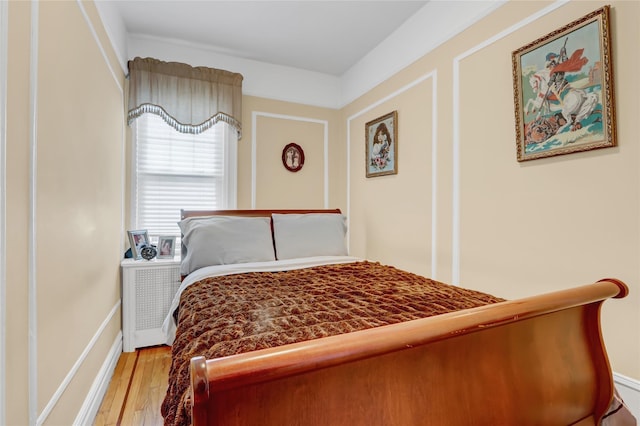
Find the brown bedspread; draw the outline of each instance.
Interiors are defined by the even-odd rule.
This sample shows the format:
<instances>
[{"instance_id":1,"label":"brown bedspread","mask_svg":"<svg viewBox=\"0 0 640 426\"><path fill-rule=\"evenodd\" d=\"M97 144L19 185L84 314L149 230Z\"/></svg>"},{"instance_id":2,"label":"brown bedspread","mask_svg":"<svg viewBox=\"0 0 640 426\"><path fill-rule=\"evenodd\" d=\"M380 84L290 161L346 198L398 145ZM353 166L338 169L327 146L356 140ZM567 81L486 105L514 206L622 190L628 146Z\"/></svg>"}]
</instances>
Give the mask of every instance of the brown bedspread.
<instances>
[{"instance_id":1,"label":"brown bedspread","mask_svg":"<svg viewBox=\"0 0 640 426\"><path fill-rule=\"evenodd\" d=\"M190 425L189 364L193 356L204 356L209 359L401 322L502 301L502 299L482 293L444 284L388 266L366 261L354 263L321 266L291 271L250 273L208 278L192 284L181 295L176 336L172 349L172 361L167 394L161 407L166 425Z\"/></svg>"}]
</instances>

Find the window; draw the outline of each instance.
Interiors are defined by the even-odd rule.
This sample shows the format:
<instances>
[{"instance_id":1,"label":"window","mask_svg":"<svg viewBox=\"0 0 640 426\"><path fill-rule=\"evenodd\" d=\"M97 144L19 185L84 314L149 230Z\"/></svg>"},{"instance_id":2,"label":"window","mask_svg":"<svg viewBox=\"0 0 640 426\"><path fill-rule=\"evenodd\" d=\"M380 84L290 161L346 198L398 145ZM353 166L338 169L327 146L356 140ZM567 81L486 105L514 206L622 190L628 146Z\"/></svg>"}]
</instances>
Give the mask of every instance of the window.
<instances>
[{"instance_id":1,"label":"window","mask_svg":"<svg viewBox=\"0 0 640 426\"><path fill-rule=\"evenodd\" d=\"M161 235L174 235L179 237L180 232L177 223L180 219L180 209L213 209L236 208L236 172L237 130L222 121L204 132L196 135L179 132L164 122L162 118L155 114L146 113L139 117L133 124L134 145L132 203L133 209L132 222L135 228L148 230L152 240Z\"/></svg>"}]
</instances>

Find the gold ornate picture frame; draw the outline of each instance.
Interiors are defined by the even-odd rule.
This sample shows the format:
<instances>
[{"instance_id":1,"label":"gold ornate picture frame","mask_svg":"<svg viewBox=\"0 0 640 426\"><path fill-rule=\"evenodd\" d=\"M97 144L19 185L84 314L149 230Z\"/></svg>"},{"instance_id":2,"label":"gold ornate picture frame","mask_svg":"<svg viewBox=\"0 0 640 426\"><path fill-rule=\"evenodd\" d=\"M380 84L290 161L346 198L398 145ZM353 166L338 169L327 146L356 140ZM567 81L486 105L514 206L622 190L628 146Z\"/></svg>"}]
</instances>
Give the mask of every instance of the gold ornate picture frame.
<instances>
[{"instance_id":1,"label":"gold ornate picture frame","mask_svg":"<svg viewBox=\"0 0 640 426\"><path fill-rule=\"evenodd\" d=\"M605 6L512 52L512 62L517 148L517 158L519 162L553 156L616 146L614 87L612 63L609 6Z\"/></svg>"}]
</instances>

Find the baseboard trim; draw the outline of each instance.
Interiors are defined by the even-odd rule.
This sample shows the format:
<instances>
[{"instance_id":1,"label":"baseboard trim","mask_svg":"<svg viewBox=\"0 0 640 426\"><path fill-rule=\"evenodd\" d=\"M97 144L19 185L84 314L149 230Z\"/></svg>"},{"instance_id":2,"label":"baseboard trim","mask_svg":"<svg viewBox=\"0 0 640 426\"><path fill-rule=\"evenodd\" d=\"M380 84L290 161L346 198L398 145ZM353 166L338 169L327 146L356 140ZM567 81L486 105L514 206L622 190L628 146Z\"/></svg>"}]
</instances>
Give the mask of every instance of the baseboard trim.
<instances>
[{"instance_id":1,"label":"baseboard trim","mask_svg":"<svg viewBox=\"0 0 640 426\"><path fill-rule=\"evenodd\" d=\"M630 389L637 392L640 392L640 381L614 372L613 374L614 382Z\"/></svg>"},{"instance_id":2,"label":"baseboard trim","mask_svg":"<svg viewBox=\"0 0 640 426\"><path fill-rule=\"evenodd\" d=\"M640 381L614 372L613 377L615 386L626 405L629 409L636 419L640 419Z\"/></svg>"},{"instance_id":3,"label":"baseboard trim","mask_svg":"<svg viewBox=\"0 0 640 426\"><path fill-rule=\"evenodd\" d=\"M91 387L73 424L75 426L92 425L94 421L114 373L118 361L123 349L122 332L119 332L108 354Z\"/></svg>"}]
</instances>

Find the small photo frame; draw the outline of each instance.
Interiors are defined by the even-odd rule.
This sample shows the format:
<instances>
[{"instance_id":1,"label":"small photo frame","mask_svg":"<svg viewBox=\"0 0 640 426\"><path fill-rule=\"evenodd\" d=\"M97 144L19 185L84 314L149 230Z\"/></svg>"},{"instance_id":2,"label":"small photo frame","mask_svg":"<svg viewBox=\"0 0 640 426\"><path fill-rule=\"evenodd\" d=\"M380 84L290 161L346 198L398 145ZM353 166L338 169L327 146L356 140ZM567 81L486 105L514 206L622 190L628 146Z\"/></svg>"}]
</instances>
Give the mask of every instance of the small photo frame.
<instances>
[{"instance_id":1,"label":"small photo frame","mask_svg":"<svg viewBox=\"0 0 640 426\"><path fill-rule=\"evenodd\" d=\"M284 148L282 152L282 161L283 165L288 171L293 172L298 172L304 166L305 157L303 149L297 144L293 143L288 143Z\"/></svg>"},{"instance_id":2,"label":"small photo frame","mask_svg":"<svg viewBox=\"0 0 640 426\"><path fill-rule=\"evenodd\" d=\"M149 235L147 230L129 230L128 233L129 240L132 254L132 258L137 260L142 259L141 252L142 247L146 245L150 245Z\"/></svg>"},{"instance_id":3,"label":"small photo frame","mask_svg":"<svg viewBox=\"0 0 640 426\"><path fill-rule=\"evenodd\" d=\"M398 173L398 156L397 125L397 110L366 123L365 127L366 161L366 178L373 177L396 174Z\"/></svg>"},{"instance_id":4,"label":"small photo frame","mask_svg":"<svg viewBox=\"0 0 640 426\"><path fill-rule=\"evenodd\" d=\"M613 69L609 15L609 5L597 10L518 49L512 53L512 59L517 147L517 158L518 162L559 155L617 146L616 134Z\"/></svg>"},{"instance_id":5,"label":"small photo frame","mask_svg":"<svg viewBox=\"0 0 640 426\"><path fill-rule=\"evenodd\" d=\"M157 248L158 252L157 257L158 259L167 258L173 258L175 255L175 248L176 236L160 236L158 239L158 243Z\"/></svg>"}]
</instances>

